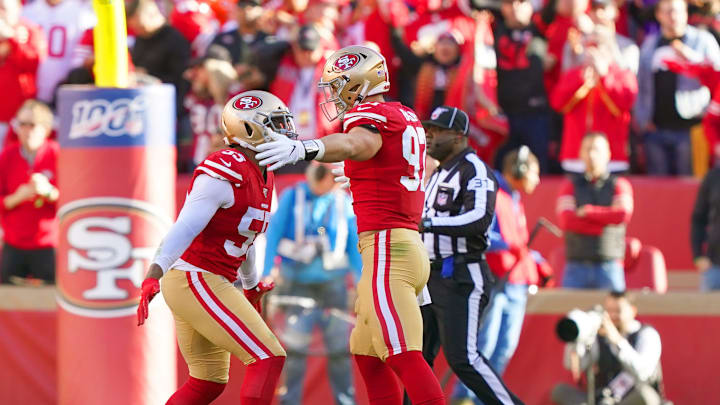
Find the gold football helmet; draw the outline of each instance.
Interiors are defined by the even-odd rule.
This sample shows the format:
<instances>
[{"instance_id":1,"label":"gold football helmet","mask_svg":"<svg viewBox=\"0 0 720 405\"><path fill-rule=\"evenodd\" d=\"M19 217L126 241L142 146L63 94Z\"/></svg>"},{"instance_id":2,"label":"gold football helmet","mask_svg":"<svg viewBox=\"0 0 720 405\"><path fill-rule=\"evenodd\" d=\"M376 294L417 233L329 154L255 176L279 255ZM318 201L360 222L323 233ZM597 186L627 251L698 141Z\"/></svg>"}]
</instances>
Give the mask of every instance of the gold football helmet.
<instances>
[{"instance_id":1,"label":"gold football helmet","mask_svg":"<svg viewBox=\"0 0 720 405\"><path fill-rule=\"evenodd\" d=\"M364 46L355 45L345 47L333 53L326 61L321 80L318 85L325 96L325 102L321 103L321 108L327 119L331 121L339 117L362 101L365 97L388 92L390 85L386 60L381 54L370 48Z\"/></svg>"},{"instance_id":2,"label":"gold football helmet","mask_svg":"<svg viewBox=\"0 0 720 405\"><path fill-rule=\"evenodd\" d=\"M222 111L221 123L225 144L230 145L238 145L254 150L257 145L271 141L266 129L270 129L275 132L289 137L293 139L297 137L296 131L292 115L287 107L279 98L268 92L257 90L252 90L241 93L229 100Z\"/></svg>"}]
</instances>

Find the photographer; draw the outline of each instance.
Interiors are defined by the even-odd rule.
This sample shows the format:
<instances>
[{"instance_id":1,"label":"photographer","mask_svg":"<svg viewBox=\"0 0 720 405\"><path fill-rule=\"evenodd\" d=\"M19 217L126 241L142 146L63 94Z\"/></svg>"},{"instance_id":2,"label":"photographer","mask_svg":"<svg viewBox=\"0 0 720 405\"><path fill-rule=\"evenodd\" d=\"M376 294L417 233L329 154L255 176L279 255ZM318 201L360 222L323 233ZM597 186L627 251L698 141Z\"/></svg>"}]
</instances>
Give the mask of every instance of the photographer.
<instances>
[{"instance_id":1,"label":"photographer","mask_svg":"<svg viewBox=\"0 0 720 405\"><path fill-rule=\"evenodd\" d=\"M587 314L589 319L598 318L595 326L590 321L578 325L578 334L585 337L566 344L564 364L573 374L573 378L576 382L580 381L581 372L594 371L595 398L598 405L658 405L663 403L661 395L661 369L660 365L661 341L657 330L636 320L637 309L626 292L612 292L606 297L602 311ZM580 405L588 403L587 388L562 383L555 386L552 393L552 400L559 405ZM597 333L584 331L597 328Z\"/></svg>"}]
</instances>

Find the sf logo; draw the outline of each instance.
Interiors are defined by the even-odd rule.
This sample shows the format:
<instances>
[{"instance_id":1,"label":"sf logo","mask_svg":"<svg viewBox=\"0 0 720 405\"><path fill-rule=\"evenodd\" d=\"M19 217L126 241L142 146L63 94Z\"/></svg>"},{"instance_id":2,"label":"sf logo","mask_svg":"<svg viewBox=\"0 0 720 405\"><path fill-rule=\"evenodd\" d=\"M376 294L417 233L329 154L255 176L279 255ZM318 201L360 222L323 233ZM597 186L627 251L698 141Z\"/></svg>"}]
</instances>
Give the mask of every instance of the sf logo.
<instances>
[{"instance_id":1,"label":"sf logo","mask_svg":"<svg viewBox=\"0 0 720 405\"><path fill-rule=\"evenodd\" d=\"M253 96L245 96L237 99L234 103L234 108L241 110L248 110L258 108L262 104L262 100L257 97Z\"/></svg>"},{"instance_id":2,"label":"sf logo","mask_svg":"<svg viewBox=\"0 0 720 405\"><path fill-rule=\"evenodd\" d=\"M359 63L360 59L358 55L352 54L348 54L341 57L334 63L334 67L341 71L345 71L353 67Z\"/></svg>"}]
</instances>

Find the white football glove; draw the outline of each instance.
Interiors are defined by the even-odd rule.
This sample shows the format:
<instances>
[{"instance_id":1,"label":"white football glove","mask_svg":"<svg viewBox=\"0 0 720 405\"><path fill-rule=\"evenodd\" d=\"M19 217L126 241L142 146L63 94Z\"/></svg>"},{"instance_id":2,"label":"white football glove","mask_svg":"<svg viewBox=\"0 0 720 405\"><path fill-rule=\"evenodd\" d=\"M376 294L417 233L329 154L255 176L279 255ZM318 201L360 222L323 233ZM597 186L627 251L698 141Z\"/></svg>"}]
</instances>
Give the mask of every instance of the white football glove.
<instances>
[{"instance_id":1,"label":"white football glove","mask_svg":"<svg viewBox=\"0 0 720 405\"><path fill-rule=\"evenodd\" d=\"M340 183L340 187L343 189L350 188L350 179L345 175L344 168L344 162L338 162L334 164L338 166L338 167L332 169L331 172L335 176L334 180L336 183Z\"/></svg>"},{"instance_id":2,"label":"white football glove","mask_svg":"<svg viewBox=\"0 0 720 405\"><path fill-rule=\"evenodd\" d=\"M293 164L305 158L305 148L302 142L297 140L293 140L284 135L278 134L268 128L267 132L273 140L259 145L256 148L258 151L256 158L261 166L269 166L268 170L273 171L289 164Z\"/></svg>"}]
</instances>

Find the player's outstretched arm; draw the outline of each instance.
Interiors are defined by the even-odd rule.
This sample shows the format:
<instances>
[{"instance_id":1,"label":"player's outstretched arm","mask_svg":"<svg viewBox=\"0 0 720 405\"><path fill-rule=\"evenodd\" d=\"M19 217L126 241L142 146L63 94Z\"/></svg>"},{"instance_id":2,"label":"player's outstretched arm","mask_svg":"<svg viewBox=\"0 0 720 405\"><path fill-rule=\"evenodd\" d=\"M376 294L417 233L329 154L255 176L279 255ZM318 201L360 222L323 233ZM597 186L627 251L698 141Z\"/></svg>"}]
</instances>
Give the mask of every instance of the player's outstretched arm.
<instances>
[{"instance_id":1,"label":"player's outstretched arm","mask_svg":"<svg viewBox=\"0 0 720 405\"><path fill-rule=\"evenodd\" d=\"M159 280L170 267L184 252L195 238L207 225L217 210L221 207L232 205L234 199L232 189L229 183L203 174L196 178L178 218L164 239L142 284L140 301L137 313L138 325L142 325L149 315L148 310L149 303L160 290Z\"/></svg>"},{"instance_id":2,"label":"player's outstretched arm","mask_svg":"<svg viewBox=\"0 0 720 405\"><path fill-rule=\"evenodd\" d=\"M271 133L271 137L275 140L256 146L259 152L256 156L260 165L266 166L272 171L289 164L294 164L300 160L316 160L324 162L337 162L349 159L359 161L369 160L378 152L382 145L382 138L380 134L360 126L352 128L348 133L337 133L315 140L298 141L290 139L282 135Z\"/></svg>"},{"instance_id":3,"label":"player's outstretched arm","mask_svg":"<svg viewBox=\"0 0 720 405\"><path fill-rule=\"evenodd\" d=\"M371 159L378 152L382 145L382 137L378 132L374 132L363 127L354 127L347 133L339 133L331 134L316 141L322 142L325 149L324 156L314 159L324 162L332 163L347 160L363 161Z\"/></svg>"}]
</instances>

